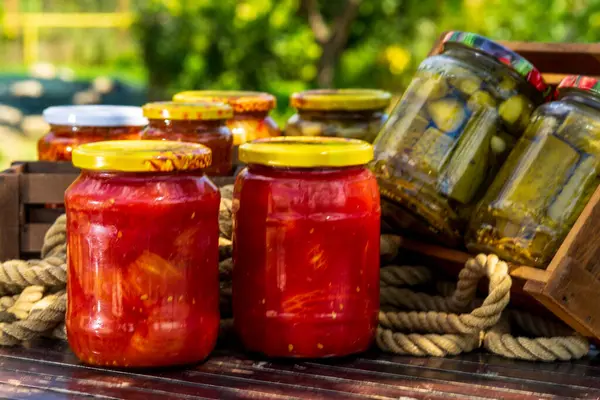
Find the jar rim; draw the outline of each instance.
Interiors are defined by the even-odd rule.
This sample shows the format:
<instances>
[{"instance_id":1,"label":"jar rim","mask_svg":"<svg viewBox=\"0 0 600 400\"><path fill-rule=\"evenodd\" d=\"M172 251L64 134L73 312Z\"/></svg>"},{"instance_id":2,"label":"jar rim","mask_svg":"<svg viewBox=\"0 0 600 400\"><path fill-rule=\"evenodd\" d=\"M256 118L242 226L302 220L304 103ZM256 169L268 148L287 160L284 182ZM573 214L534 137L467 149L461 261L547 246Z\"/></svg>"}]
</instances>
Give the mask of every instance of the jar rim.
<instances>
[{"instance_id":1,"label":"jar rim","mask_svg":"<svg viewBox=\"0 0 600 400\"><path fill-rule=\"evenodd\" d=\"M97 142L80 145L72 151L72 162L74 166L85 170L100 171L133 172L164 172L198 170L210 166L212 159L211 149L201 144L182 142L155 140L120 140L116 141Z\"/></svg>"},{"instance_id":2,"label":"jar rim","mask_svg":"<svg viewBox=\"0 0 600 400\"><path fill-rule=\"evenodd\" d=\"M361 140L329 137L286 136L260 139L241 145L239 149L239 159L248 164L257 164L276 167L315 168L322 167L340 167L362 165L368 164L373 158L373 147L368 143Z\"/></svg>"},{"instance_id":3,"label":"jar rim","mask_svg":"<svg viewBox=\"0 0 600 400\"><path fill-rule=\"evenodd\" d=\"M293 93L290 99L290 105L295 108L301 110L319 110L328 111L332 110L347 111L372 110L377 110L384 109L389 106L391 99L391 93L382 90L370 89L316 89Z\"/></svg>"},{"instance_id":4,"label":"jar rim","mask_svg":"<svg viewBox=\"0 0 600 400\"><path fill-rule=\"evenodd\" d=\"M443 38L437 53L442 53L450 46L455 45L478 51L494 59L514 71L523 78L531 86L537 91L541 93L546 100L552 95L552 89L544 80L540 71L530 61L513 51L497 42L475 33L458 31L450 31Z\"/></svg>"},{"instance_id":5,"label":"jar rim","mask_svg":"<svg viewBox=\"0 0 600 400\"><path fill-rule=\"evenodd\" d=\"M218 102L198 102L188 103L169 101L164 101L160 102L154 102L145 104L142 108L145 117L149 119L189 120L222 120L233 118L233 110L229 105Z\"/></svg>"},{"instance_id":6,"label":"jar rim","mask_svg":"<svg viewBox=\"0 0 600 400\"><path fill-rule=\"evenodd\" d=\"M233 108L234 113L261 112L268 112L276 107L276 98L272 95L266 92L223 90L194 90L179 92L173 96L173 102L193 103L200 102L215 102L227 104Z\"/></svg>"},{"instance_id":7,"label":"jar rim","mask_svg":"<svg viewBox=\"0 0 600 400\"><path fill-rule=\"evenodd\" d=\"M556 95L563 92L567 90L576 89L585 92L590 92L596 95L600 95L600 79L588 76L582 75L569 75L562 79L558 86L557 85Z\"/></svg>"},{"instance_id":8,"label":"jar rim","mask_svg":"<svg viewBox=\"0 0 600 400\"><path fill-rule=\"evenodd\" d=\"M65 105L61 106L54 106L46 108L43 112L43 116L46 122L51 125L62 126L103 127L144 126L148 124L148 120L144 117L142 108L134 106L96 105Z\"/></svg>"}]
</instances>

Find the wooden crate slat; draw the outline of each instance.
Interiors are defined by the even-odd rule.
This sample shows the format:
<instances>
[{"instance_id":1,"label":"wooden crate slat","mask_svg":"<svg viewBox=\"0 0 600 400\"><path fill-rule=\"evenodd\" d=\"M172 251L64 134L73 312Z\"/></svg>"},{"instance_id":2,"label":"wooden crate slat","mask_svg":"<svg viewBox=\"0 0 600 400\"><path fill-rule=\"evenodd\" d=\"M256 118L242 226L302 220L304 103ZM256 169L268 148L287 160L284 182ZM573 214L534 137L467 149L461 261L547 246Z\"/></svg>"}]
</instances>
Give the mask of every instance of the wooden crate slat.
<instances>
[{"instance_id":1,"label":"wooden crate slat","mask_svg":"<svg viewBox=\"0 0 600 400\"><path fill-rule=\"evenodd\" d=\"M30 223L24 225L21 233L21 237L20 246L21 252L31 253L35 253L39 252L43 245L45 235L48 230L52 225L51 223Z\"/></svg>"},{"instance_id":2,"label":"wooden crate slat","mask_svg":"<svg viewBox=\"0 0 600 400\"><path fill-rule=\"evenodd\" d=\"M16 166L7 172L0 175L0 262L19 257L20 225L21 222L19 194L19 173L23 168L20 166Z\"/></svg>"},{"instance_id":3,"label":"wooden crate slat","mask_svg":"<svg viewBox=\"0 0 600 400\"><path fill-rule=\"evenodd\" d=\"M22 174L20 183L21 199L22 203L27 204L60 204L64 203L64 195L65 191L76 178L79 174L30 173L32 174Z\"/></svg>"},{"instance_id":4,"label":"wooden crate slat","mask_svg":"<svg viewBox=\"0 0 600 400\"><path fill-rule=\"evenodd\" d=\"M526 58L541 71L546 74L553 73L565 74L600 75L600 44L558 43L516 42L501 42L499 42Z\"/></svg>"}]
</instances>

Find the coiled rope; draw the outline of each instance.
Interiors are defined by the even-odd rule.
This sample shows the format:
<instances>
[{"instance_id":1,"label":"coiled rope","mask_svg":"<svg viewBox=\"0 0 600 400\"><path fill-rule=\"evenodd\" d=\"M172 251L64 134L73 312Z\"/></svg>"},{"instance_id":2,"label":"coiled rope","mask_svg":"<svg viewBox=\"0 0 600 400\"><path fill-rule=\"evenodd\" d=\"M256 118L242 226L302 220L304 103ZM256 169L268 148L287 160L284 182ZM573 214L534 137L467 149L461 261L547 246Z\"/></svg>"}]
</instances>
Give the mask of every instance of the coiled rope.
<instances>
[{"instance_id":1,"label":"coiled rope","mask_svg":"<svg viewBox=\"0 0 600 400\"><path fill-rule=\"evenodd\" d=\"M506 263L499 260L497 256L482 254L468 260L459 275L458 282L451 295L447 295L449 290L447 282L440 285L446 296L437 296L416 292L402 286L413 286L431 282L432 273L424 267L386 265L381 271L381 306L376 341L381 350L398 354L420 356L439 356L456 355L482 347L491 352L506 357L534 361L546 361L567 360L580 358L588 354L589 344L587 340L560 323L546 320L522 311L507 310L512 283ZM475 298L478 282L484 277L489 278L489 295L481 302ZM509 318L528 334L541 337L532 338L511 336ZM389 242L384 234L382 242L387 242L386 252L390 250ZM400 243L395 238L394 243Z\"/></svg>"}]
</instances>

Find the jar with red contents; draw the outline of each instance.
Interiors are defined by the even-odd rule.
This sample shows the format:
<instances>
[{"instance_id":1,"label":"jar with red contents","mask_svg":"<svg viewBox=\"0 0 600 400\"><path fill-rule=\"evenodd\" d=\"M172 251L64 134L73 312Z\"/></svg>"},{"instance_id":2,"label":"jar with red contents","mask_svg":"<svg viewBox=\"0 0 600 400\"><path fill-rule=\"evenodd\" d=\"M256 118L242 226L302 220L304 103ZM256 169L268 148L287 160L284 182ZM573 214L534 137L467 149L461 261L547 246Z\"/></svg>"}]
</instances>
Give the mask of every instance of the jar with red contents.
<instances>
[{"instance_id":1,"label":"jar with red contents","mask_svg":"<svg viewBox=\"0 0 600 400\"><path fill-rule=\"evenodd\" d=\"M212 350L216 342L219 327L218 220L220 194L217 188L201 171L210 164L211 153L207 147L197 144L166 141L113 141L83 145L74 150L73 163L83 171L66 193L68 260L68 302L66 320L68 338L71 348L82 361L90 365L124 367L155 367L193 363L203 360Z\"/></svg>"},{"instance_id":2,"label":"jar with red contents","mask_svg":"<svg viewBox=\"0 0 600 400\"><path fill-rule=\"evenodd\" d=\"M142 132L142 140L166 140L204 144L212 150L212 163L204 172L210 176L227 176L232 174L232 159L233 137L226 123L233 115L233 110L229 105L221 103L200 102L194 103L156 102L143 105L144 114L149 120L148 127Z\"/></svg>"},{"instance_id":3,"label":"jar with red contents","mask_svg":"<svg viewBox=\"0 0 600 400\"><path fill-rule=\"evenodd\" d=\"M234 116L226 122L233 135L234 141L234 146L257 139L280 136L281 132L274 120L269 116L269 112L276 107L276 100L274 96L268 93L247 91L217 91L207 90L205 91L186 91L176 94L173 98L174 101L187 103L206 102L218 102L230 105L233 108Z\"/></svg>"},{"instance_id":4,"label":"jar with red contents","mask_svg":"<svg viewBox=\"0 0 600 400\"><path fill-rule=\"evenodd\" d=\"M372 343L376 329L379 304L379 270L380 208L378 187L375 177L365 166L372 158L372 148L368 143L352 139L309 137L282 137L258 140L240 146L240 159L249 165L236 178L233 204L234 226L233 312L236 329L246 349L273 357L315 358L348 355L366 350Z\"/></svg>"},{"instance_id":5,"label":"jar with red contents","mask_svg":"<svg viewBox=\"0 0 600 400\"><path fill-rule=\"evenodd\" d=\"M84 106L60 106L50 107L44 110L43 114L46 121L50 126L50 131L38 141L38 158L42 161L71 161L71 153L74 148L81 144L93 142L113 140L132 140L139 139L141 132L147 124L147 120L143 115L142 109L138 107L126 106L88 105Z\"/></svg>"}]
</instances>

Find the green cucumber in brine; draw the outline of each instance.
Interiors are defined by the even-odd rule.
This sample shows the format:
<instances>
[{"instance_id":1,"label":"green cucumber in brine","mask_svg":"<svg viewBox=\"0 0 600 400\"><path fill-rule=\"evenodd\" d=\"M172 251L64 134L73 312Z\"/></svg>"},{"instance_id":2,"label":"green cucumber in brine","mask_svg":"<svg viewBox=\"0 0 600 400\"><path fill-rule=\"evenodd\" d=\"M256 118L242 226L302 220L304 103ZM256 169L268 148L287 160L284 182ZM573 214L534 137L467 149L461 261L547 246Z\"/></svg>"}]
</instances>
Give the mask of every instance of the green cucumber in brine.
<instances>
[{"instance_id":1,"label":"green cucumber in brine","mask_svg":"<svg viewBox=\"0 0 600 400\"><path fill-rule=\"evenodd\" d=\"M454 133L462 126L465 121L467 115L466 114L464 105L457 99L446 98L428 103L427 110L431 118L431 119L439 130L449 133Z\"/></svg>"},{"instance_id":2,"label":"green cucumber in brine","mask_svg":"<svg viewBox=\"0 0 600 400\"><path fill-rule=\"evenodd\" d=\"M470 203L480 186L487 176L487 171L490 165L490 158L495 156L491 153L491 143L496 132L497 120L497 114L494 108L483 107L473 114L462 133L455 150L438 182L438 189L447 196L461 203L466 204Z\"/></svg>"},{"instance_id":3,"label":"green cucumber in brine","mask_svg":"<svg viewBox=\"0 0 600 400\"><path fill-rule=\"evenodd\" d=\"M411 157L421 170L428 175L437 176L449 157L455 144L454 138L437 129L430 127L423 134L416 144L412 147Z\"/></svg>"},{"instance_id":4,"label":"green cucumber in brine","mask_svg":"<svg viewBox=\"0 0 600 400\"><path fill-rule=\"evenodd\" d=\"M585 156L575 168L569 179L548 209L547 216L552 220L558 224L564 229L569 229L576 220L580 214L598 185L600 181L597 176L600 164L598 159L592 156Z\"/></svg>"},{"instance_id":5,"label":"green cucumber in brine","mask_svg":"<svg viewBox=\"0 0 600 400\"><path fill-rule=\"evenodd\" d=\"M572 146L552 135L548 135L532 142L517 163L509 179L500 192L499 201L516 213L528 215L534 218L538 218L546 214L546 209L560 191L570 175L572 170L579 161L579 154ZM518 215L519 219L525 215Z\"/></svg>"},{"instance_id":6,"label":"green cucumber in brine","mask_svg":"<svg viewBox=\"0 0 600 400\"><path fill-rule=\"evenodd\" d=\"M562 124L557 130L556 135L561 138L587 153L592 154L597 157L600 157L600 121L582 113L572 111L567 116Z\"/></svg>"}]
</instances>

